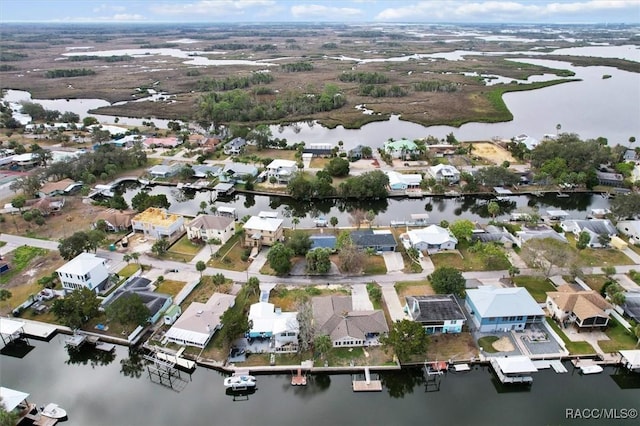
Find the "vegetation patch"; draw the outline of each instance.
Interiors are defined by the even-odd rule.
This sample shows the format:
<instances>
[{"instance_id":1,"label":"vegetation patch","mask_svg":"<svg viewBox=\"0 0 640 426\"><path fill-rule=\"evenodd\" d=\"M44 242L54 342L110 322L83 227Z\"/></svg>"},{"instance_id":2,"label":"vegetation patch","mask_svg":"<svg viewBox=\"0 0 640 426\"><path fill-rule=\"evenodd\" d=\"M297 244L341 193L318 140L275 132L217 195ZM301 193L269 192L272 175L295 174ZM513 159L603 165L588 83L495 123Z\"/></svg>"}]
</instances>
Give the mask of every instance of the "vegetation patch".
<instances>
[{"instance_id":1,"label":"vegetation patch","mask_svg":"<svg viewBox=\"0 0 640 426\"><path fill-rule=\"evenodd\" d=\"M604 286L604 284L610 279L603 275L588 275L583 277L582 276L582 280L593 290L600 292Z\"/></svg>"},{"instance_id":2,"label":"vegetation patch","mask_svg":"<svg viewBox=\"0 0 640 426\"><path fill-rule=\"evenodd\" d=\"M216 268L238 271L245 271L249 266L247 249L242 246L242 237L240 234L236 234L223 245L208 263L208 266Z\"/></svg>"},{"instance_id":3,"label":"vegetation patch","mask_svg":"<svg viewBox=\"0 0 640 426\"><path fill-rule=\"evenodd\" d=\"M163 293L171 295L174 299L183 288L186 283L182 281L170 280L165 279L157 284L156 292Z\"/></svg>"},{"instance_id":4,"label":"vegetation patch","mask_svg":"<svg viewBox=\"0 0 640 426\"><path fill-rule=\"evenodd\" d=\"M121 279L125 279L130 277L131 276L137 271L140 269L140 265L136 264L138 263L132 263L134 264L129 264L123 268L118 272L118 274Z\"/></svg>"},{"instance_id":5,"label":"vegetation patch","mask_svg":"<svg viewBox=\"0 0 640 426\"><path fill-rule=\"evenodd\" d=\"M185 234L169 248L167 253L183 260L181 261L187 262L191 261L193 258L204 246L199 244L194 243L188 239L187 235Z\"/></svg>"},{"instance_id":6,"label":"vegetation patch","mask_svg":"<svg viewBox=\"0 0 640 426\"><path fill-rule=\"evenodd\" d=\"M566 348L570 354L575 355L592 355L596 353L594 349L589 343L581 341L582 342L574 342L569 339L566 335L560 328L558 324L551 318L547 317L546 320L553 330L560 336L564 343Z\"/></svg>"},{"instance_id":7,"label":"vegetation patch","mask_svg":"<svg viewBox=\"0 0 640 426\"><path fill-rule=\"evenodd\" d=\"M366 275L377 275L386 274L387 272L386 264L383 256L373 255L369 255L365 257L365 262L363 268L363 273Z\"/></svg>"},{"instance_id":8,"label":"vegetation patch","mask_svg":"<svg viewBox=\"0 0 640 426\"><path fill-rule=\"evenodd\" d=\"M440 334L429 336L429 342L427 347L426 360L430 361L445 360L469 360L477 355L478 350L471 334L467 332L453 334Z\"/></svg>"},{"instance_id":9,"label":"vegetation patch","mask_svg":"<svg viewBox=\"0 0 640 426\"><path fill-rule=\"evenodd\" d=\"M493 343L497 342L500 339L496 336L491 335L493 336L486 336L479 339L478 339L477 343L480 348L484 351L488 353L495 353L499 352L498 350L494 348Z\"/></svg>"},{"instance_id":10,"label":"vegetation patch","mask_svg":"<svg viewBox=\"0 0 640 426\"><path fill-rule=\"evenodd\" d=\"M638 344L638 340L631 332L626 330L616 319L610 317L608 328L604 331L610 340L598 340L598 346L606 353L615 353L620 350L630 350L637 349Z\"/></svg>"},{"instance_id":11,"label":"vegetation patch","mask_svg":"<svg viewBox=\"0 0 640 426\"><path fill-rule=\"evenodd\" d=\"M544 303L546 300L546 292L551 291L556 291L556 289L553 285L547 278L534 276L519 276L513 278L514 283L519 287L525 287L537 303Z\"/></svg>"},{"instance_id":12,"label":"vegetation patch","mask_svg":"<svg viewBox=\"0 0 640 426\"><path fill-rule=\"evenodd\" d=\"M10 264L10 269L0 276L0 284L6 284L15 276L21 273L30 263L34 258L46 255L48 251L44 249L27 246L19 246L12 252L13 258Z\"/></svg>"},{"instance_id":13,"label":"vegetation patch","mask_svg":"<svg viewBox=\"0 0 640 426\"><path fill-rule=\"evenodd\" d=\"M421 280L419 281L397 281L394 287L402 304L404 301L406 296L414 296L431 295L436 294L428 280Z\"/></svg>"}]
</instances>

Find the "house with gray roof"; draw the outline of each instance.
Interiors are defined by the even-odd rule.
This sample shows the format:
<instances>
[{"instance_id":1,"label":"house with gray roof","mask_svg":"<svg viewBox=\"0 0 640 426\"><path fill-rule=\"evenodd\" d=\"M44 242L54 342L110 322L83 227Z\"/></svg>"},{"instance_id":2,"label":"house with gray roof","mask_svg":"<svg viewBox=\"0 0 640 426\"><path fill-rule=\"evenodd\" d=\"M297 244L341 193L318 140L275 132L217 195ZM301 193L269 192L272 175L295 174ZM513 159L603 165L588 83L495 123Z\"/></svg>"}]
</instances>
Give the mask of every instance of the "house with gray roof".
<instances>
[{"instance_id":1,"label":"house with gray roof","mask_svg":"<svg viewBox=\"0 0 640 426\"><path fill-rule=\"evenodd\" d=\"M591 248L603 248L608 246L608 243L603 244L600 237L605 236L609 239L617 235L617 231L614 225L607 219L590 219L586 220L567 220L560 223L561 228L566 232L571 232L578 238L581 233L586 232L591 237L587 246Z\"/></svg>"},{"instance_id":2,"label":"house with gray roof","mask_svg":"<svg viewBox=\"0 0 640 426\"><path fill-rule=\"evenodd\" d=\"M352 296L324 296L312 298L313 319L316 336L326 335L330 337L333 347L348 347L375 346L379 345L379 337L388 333L389 329L384 314L382 310L364 311L353 310Z\"/></svg>"},{"instance_id":3,"label":"house with gray roof","mask_svg":"<svg viewBox=\"0 0 640 426\"><path fill-rule=\"evenodd\" d=\"M397 243L391 231L387 230L373 230L369 229L367 230L362 230L352 231L350 235L353 243L359 248L364 250L367 249L372 249L376 251L396 251Z\"/></svg>"},{"instance_id":4,"label":"house with gray roof","mask_svg":"<svg viewBox=\"0 0 640 426\"><path fill-rule=\"evenodd\" d=\"M151 281L147 278L139 276L132 276L109 296L102 301L101 308L105 309L114 302L119 299L125 299L137 295L149 310L150 314L148 322L152 324L156 322L164 311L173 303L172 295L156 292L151 289Z\"/></svg>"},{"instance_id":5,"label":"house with gray roof","mask_svg":"<svg viewBox=\"0 0 640 426\"><path fill-rule=\"evenodd\" d=\"M523 244L532 239L542 239L551 238L564 243L568 243L568 241L564 235L558 233L551 227L545 224L538 224L534 226L522 226L521 230L515 232L515 242L518 247L522 247Z\"/></svg>"},{"instance_id":6,"label":"house with gray roof","mask_svg":"<svg viewBox=\"0 0 640 426\"><path fill-rule=\"evenodd\" d=\"M500 227L493 225L489 225L485 227L473 232L472 237L472 241L479 241L484 243L493 242L501 244L505 247L510 248L515 244L515 240L514 236L509 233L504 227Z\"/></svg>"},{"instance_id":7,"label":"house with gray roof","mask_svg":"<svg viewBox=\"0 0 640 426\"><path fill-rule=\"evenodd\" d=\"M200 240L207 241L217 239L223 244L231 238L235 231L235 222L233 217L214 215L207 215L201 214L187 224L185 226L189 240Z\"/></svg>"},{"instance_id":8,"label":"house with gray roof","mask_svg":"<svg viewBox=\"0 0 640 426\"><path fill-rule=\"evenodd\" d=\"M405 297L406 303L405 310L412 320L420 323L428 334L441 333L460 333L465 322L466 318L454 295L450 294L448 295L410 296Z\"/></svg>"},{"instance_id":9,"label":"house with gray roof","mask_svg":"<svg viewBox=\"0 0 640 426\"><path fill-rule=\"evenodd\" d=\"M194 164L192 167L194 173L193 176L195 178L206 178L210 176L214 177L219 175L219 174L223 169L223 167L219 165L197 164Z\"/></svg>"},{"instance_id":10,"label":"house with gray roof","mask_svg":"<svg viewBox=\"0 0 640 426\"><path fill-rule=\"evenodd\" d=\"M156 165L148 169L148 173L155 178L167 178L175 175L180 171L181 165L177 163L166 165L164 164Z\"/></svg>"},{"instance_id":11,"label":"house with gray roof","mask_svg":"<svg viewBox=\"0 0 640 426\"><path fill-rule=\"evenodd\" d=\"M517 330L523 330L530 325L543 322L545 315L542 309L525 288L501 288L490 286L482 286L475 289L467 289L465 307L471 316L474 328L480 332L491 332Z\"/></svg>"},{"instance_id":12,"label":"house with gray roof","mask_svg":"<svg viewBox=\"0 0 640 426\"><path fill-rule=\"evenodd\" d=\"M258 174L258 169L254 166L246 164L233 162L225 164L224 168L222 172L219 176L221 182L241 183L245 183L249 178L255 178Z\"/></svg>"},{"instance_id":13,"label":"house with gray roof","mask_svg":"<svg viewBox=\"0 0 640 426\"><path fill-rule=\"evenodd\" d=\"M429 175L433 178L438 182L446 182L450 184L454 184L460 181L460 171L455 167L450 165L444 164L439 164L434 166L429 167L428 171Z\"/></svg>"},{"instance_id":14,"label":"house with gray roof","mask_svg":"<svg viewBox=\"0 0 640 426\"><path fill-rule=\"evenodd\" d=\"M247 143L245 139L238 137L225 144L223 151L226 155L237 155L243 152Z\"/></svg>"}]
</instances>

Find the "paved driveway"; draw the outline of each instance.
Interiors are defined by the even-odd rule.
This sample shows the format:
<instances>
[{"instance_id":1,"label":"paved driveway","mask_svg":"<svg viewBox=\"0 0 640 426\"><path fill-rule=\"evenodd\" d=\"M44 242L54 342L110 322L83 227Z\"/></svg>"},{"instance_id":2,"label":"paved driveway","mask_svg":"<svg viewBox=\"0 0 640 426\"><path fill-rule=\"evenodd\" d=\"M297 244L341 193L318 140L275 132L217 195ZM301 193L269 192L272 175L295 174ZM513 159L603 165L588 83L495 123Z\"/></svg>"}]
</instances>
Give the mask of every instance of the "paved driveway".
<instances>
[{"instance_id":1,"label":"paved driveway","mask_svg":"<svg viewBox=\"0 0 640 426\"><path fill-rule=\"evenodd\" d=\"M392 283L381 285L383 298L387 306L392 321L399 321L403 320L406 316L401 303L399 299L398 295Z\"/></svg>"},{"instance_id":2,"label":"paved driveway","mask_svg":"<svg viewBox=\"0 0 640 426\"><path fill-rule=\"evenodd\" d=\"M366 284L352 284L352 306L354 311L369 311L374 309L371 301L370 301L368 293L366 288Z\"/></svg>"},{"instance_id":3,"label":"paved driveway","mask_svg":"<svg viewBox=\"0 0 640 426\"><path fill-rule=\"evenodd\" d=\"M397 252L383 252L382 254L384 259L387 270L387 272L391 272L402 271L404 268L404 264L401 253Z\"/></svg>"}]
</instances>

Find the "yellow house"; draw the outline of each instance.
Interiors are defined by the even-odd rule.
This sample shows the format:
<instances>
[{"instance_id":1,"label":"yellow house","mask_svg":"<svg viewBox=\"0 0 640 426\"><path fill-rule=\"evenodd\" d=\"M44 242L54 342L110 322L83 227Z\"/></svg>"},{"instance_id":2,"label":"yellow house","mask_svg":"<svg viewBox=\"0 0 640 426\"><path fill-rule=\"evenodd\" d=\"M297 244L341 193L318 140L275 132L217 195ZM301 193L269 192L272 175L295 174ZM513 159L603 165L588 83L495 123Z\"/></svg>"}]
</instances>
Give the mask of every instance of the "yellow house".
<instances>
[{"instance_id":1,"label":"yellow house","mask_svg":"<svg viewBox=\"0 0 640 426\"><path fill-rule=\"evenodd\" d=\"M259 247L263 245L270 246L274 245L277 242L282 240L283 234L283 220L271 217L257 216L253 216L245 223L244 228L245 232L244 241L245 246L250 247Z\"/></svg>"}]
</instances>

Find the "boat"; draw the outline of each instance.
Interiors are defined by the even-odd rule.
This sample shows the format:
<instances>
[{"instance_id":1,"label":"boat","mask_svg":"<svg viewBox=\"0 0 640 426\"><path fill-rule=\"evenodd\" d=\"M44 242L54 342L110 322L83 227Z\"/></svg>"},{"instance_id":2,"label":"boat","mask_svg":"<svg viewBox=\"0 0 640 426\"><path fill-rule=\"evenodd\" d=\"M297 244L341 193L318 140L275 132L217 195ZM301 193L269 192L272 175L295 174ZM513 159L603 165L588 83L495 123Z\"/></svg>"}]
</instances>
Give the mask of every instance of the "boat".
<instances>
[{"instance_id":1,"label":"boat","mask_svg":"<svg viewBox=\"0 0 640 426\"><path fill-rule=\"evenodd\" d=\"M580 366L581 373L585 375L592 374L597 374L603 372L603 368L599 365L595 364L591 365Z\"/></svg>"},{"instance_id":2,"label":"boat","mask_svg":"<svg viewBox=\"0 0 640 426\"><path fill-rule=\"evenodd\" d=\"M54 403L49 403L41 409L41 414L44 416L55 419L61 419L67 416L66 411Z\"/></svg>"},{"instance_id":3,"label":"boat","mask_svg":"<svg viewBox=\"0 0 640 426\"><path fill-rule=\"evenodd\" d=\"M230 388L234 390L242 390L250 388L254 388L256 385L256 377L249 375L240 375L228 377L224 379L224 384L225 388Z\"/></svg>"}]
</instances>

